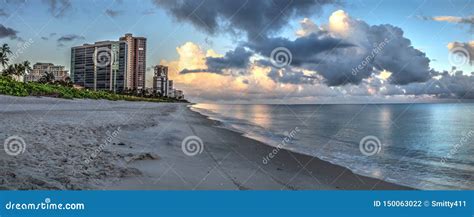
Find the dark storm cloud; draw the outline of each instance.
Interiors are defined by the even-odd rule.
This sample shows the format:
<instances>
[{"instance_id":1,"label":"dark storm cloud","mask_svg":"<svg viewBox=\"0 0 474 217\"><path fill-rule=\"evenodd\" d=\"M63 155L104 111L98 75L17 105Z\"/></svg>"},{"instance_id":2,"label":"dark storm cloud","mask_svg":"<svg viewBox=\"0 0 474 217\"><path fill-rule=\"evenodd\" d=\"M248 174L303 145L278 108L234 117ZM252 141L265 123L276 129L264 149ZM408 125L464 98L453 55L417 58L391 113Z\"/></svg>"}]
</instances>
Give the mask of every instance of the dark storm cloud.
<instances>
[{"instance_id":1,"label":"dark storm cloud","mask_svg":"<svg viewBox=\"0 0 474 217\"><path fill-rule=\"evenodd\" d=\"M0 38L5 38L16 39L20 39L17 34L19 32L11 28L5 26L1 24L0 25Z\"/></svg>"},{"instance_id":2,"label":"dark storm cloud","mask_svg":"<svg viewBox=\"0 0 474 217\"><path fill-rule=\"evenodd\" d=\"M208 57L206 60L206 64L210 70L215 71L222 71L223 69L232 68L247 68L247 67L249 63L249 59L253 54L254 53L246 50L242 47L238 47L234 50L228 51L225 55L224 57Z\"/></svg>"},{"instance_id":3,"label":"dark storm cloud","mask_svg":"<svg viewBox=\"0 0 474 217\"><path fill-rule=\"evenodd\" d=\"M331 86L336 86L348 84L359 84L362 80L379 73L384 69L393 73L390 79L392 83L401 85L416 82L424 82L431 78L431 71L429 67L429 60L424 53L418 50L413 47L410 40L404 37L403 32L400 28L389 25L370 26L366 23L362 21L354 21L352 26L362 33L362 36L367 43L355 43L349 42L350 38L336 38L323 31L319 31L303 37L298 38L293 41L285 38L271 38L257 42L248 43L249 47L262 55L270 58L271 51L278 47L285 47L291 52L292 58L291 66L300 67L311 70L316 71L325 78L325 83ZM361 63L362 66L355 70Z\"/></svg>"},{"instance_id":4,"label":"dark storm cloud","mask_svg":"<svg viewBox=\"0 0 474 217\"><path fill-rule=\"evenodd\" d=\"M85 38L85 37L78 35L73 34L70 34L62 36L61 37L57 39L57 42L58 46L64 46L64 43L73 42L71 41L80 40L84 40Z\"/></svg>"},{"instance_id":5,"label":"dark storm cloud","mask_svg":"<svg viewBox=\"0 0 474 217\"><path fill-rule=\"evenodd\" d=\"M353 46L353 45L342 40L334 38L326 34L319 34L313 33L308 36L299 38L293 41L286 38L279 37L275 38L270 38L253 42L248 43L247 46L252 49L264 56L271 58L270 56L272 52L275 48L283 47L289 50L292 57L291 65L298 66L302 66L306 64L317 64L321 61L319 60L316 55L326 51L329 51L340 48L344 48Z\"/></svg>"},{"instance_id":6,"label":"dark storm cloud","mask_svg":"<svg viewBox=\"0 0 474 217\"><path fill-rule=\"evenodd\" d=\"M464 75L460 71L452 75L446 72L443 72L441 78L437 79L431 79L424 83L414 83L406 85L400 86L393 86L387 89L383 94L386 95L430 95L435 96L439 98L446 98L469 99L474 99L474 91L473 87L474 81L474 76Z\"/></svg>"},{"instance_id":7,"label":"dark storm cloud","mask_svg":"<svg viewBox=\"0 0 474 217\"><path fill-rule=\"evenodd\" d=\"M325 79L325 83L331 86L336 86L348 84L359 84L362 80L370 77L374 74L377 74L384 70L391 72L390 82L394 84L402 85L414 82L423 82L430 79L432 71L429 66L430 59L422 52L413 47L410 40L404 37L403 31L399 28L388 24L371 26L360 20L349 20L349 24L353 29L354 35L350 34L345 38L326 38L326 41L305 40L298 46L303 49L297 49L293 54L293 60L292 64L315 71L322 75ZM318 44L323 43L325 46L322 53L320 49L314 49L315 45L307 42ZM320 37L310 36L309 37L320 39ZM303 38L298 38L295 42L301 39ZM275 47L280 46L276 43ZM291 44L285 45L291 47Z\"/></svg>"},{"instance_id":8,"label":"dark storm cloud","mask_svg":"<svg viewBox=\"0 0 474 217\"><path fill-rule=\"evenodd\" d=\"M64 16L66 13L71 7L71 1L69 0L43 0L43 1L48 7L48 9L53 17L59 18Z\"/></svg>"},{"instance_id":9,"label":"dark storm cloud","mask_svg":"<svg viewBox=\"0 0 474 217\"><path fill-rule=\"evenodd\" d=\"M386 70L392 72L390 80L393 84L398 84L402 85L417 82L425 82L431 78L432 71L429 66L430 60L425 53L413 47L410 40L404 36L404 33L402 29L388 24L383 25L371 26L367 37L375 43L388 39L390 40L376 56L374 59L374 66L380 70Z\"/></svg>"},{"instance_id":10,"label":"dark storm cloud","mask_svg":"<svg viewBox=\"0 0 474 217\"><path fill-rule=\"evenodd\" d=\"M207 69L185 69L180 72L180 74L195 73L201 73L205 72L209 73L224 74L224 69L235 69L239 70L239 69L243 70L247 68L250 62L250 58L253 54L253 52L249 51L242 47L237 47L236 49L229 51L222 57L207 57L206 60ZM237 72L237 74L243 74L246 72Z\"/></svg>"},{"instance_id":11,"label":"dark storm cloud","mask_svg":"<svg viewBox=\"0 0 474 217\"><path fill-rule=\"evenodd\" d=\"M204 1L188 0L177 1L173 0L152 0L156 5L164 9L180 21L187 21L199 28L213 34L223 30L233 32L244 31L250 40L258 38L261 36L265 37L279 30L287 24L292 17L297 16L313 15L320 12L322 6L334 3L334 0L261 0L257 1L245 0L208 0Z\"/></svg>"},{"instance_id":12,"label":"dark storm cloud","mask_svg":"<svg viewBox=\"0 0 474 217\"><path fill-rule=\"evenodd\" d=\"M314 83L317 79L316 75L312 76L308 76L303 73L304 72L298 71L294 71L288 68L282 69L277 69L273 68L268 74L269 77L274 81L278 83L291 84L314 84Z\"/></svg>"}]
</instances>

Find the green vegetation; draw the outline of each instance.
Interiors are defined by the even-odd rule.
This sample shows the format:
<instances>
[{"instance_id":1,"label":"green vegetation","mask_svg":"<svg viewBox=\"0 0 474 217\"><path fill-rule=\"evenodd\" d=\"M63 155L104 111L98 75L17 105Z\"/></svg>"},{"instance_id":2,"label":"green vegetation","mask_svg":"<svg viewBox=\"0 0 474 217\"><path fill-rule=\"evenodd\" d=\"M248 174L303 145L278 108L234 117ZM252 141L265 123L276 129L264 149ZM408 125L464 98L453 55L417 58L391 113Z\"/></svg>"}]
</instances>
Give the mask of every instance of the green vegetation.
<instances>
[{"instance_id":1,"label":"green vegetation","mask_svg":"<svg viewBox=\"0 0 474 217\"><path fill-rule=\"evenodd\" d=\"M85 89L76 89L72 87L64 86L58 84L54 84L34 82L27 82L29 83L19 82L14 80L8 76L0 76L0 94L16 96L42 96L62 98L69 99L96 99L117 100L136 101L159 102L186 102L186 101L169 98L146 97L142 97L112 93L104 91L93 91Z\"/></svg>"},{"instance_id":2,"label":"green vegetation","mask_svg":"<svg viewBox=\"0 0 474 217\"><path fill-rule=\"evenodd\" d=\"M176 99L143 94L137 95L130 93L117 94L105 91L95 91L84 89L78 89L74 88L69 78L64 81L55 81L54 75L47 73L37 82L28 82L26 83L17 81L12 77L24 75L31 70L30 64L27 60L20 64L8 65L9 60L8 55L12 53L7 43L0 47L0 65L4 68L0 73L0 94L15 96L41 96L62 98L69 99L96 99L117 100L136 101L159 102L188 102L185 100L180 100Z\"/></svg>"}]
</instances>

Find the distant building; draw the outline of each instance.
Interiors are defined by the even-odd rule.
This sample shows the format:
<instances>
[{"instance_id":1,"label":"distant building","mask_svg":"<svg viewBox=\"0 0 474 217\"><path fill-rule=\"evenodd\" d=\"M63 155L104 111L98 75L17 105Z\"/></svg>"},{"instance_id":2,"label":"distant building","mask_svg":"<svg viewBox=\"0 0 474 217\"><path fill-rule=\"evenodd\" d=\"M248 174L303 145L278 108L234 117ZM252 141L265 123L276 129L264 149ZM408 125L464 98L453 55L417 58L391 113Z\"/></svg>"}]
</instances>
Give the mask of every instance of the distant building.
<instances>
[{"instance_id":1,"label":"distant building","mask_svg":"<svg viewBox=\"0 0 474 217\"><path fill-rule=\"evenodd\" d=\"M169 80L168 75L168 67L166 66L161 65L157 65L154 67L153 88L154 93L167 97L180 99L184 99L183 91L175 89L173 80Z\"/></svg>"},{"instance_id":2,"label":"distant building","mask_svg":"<svg viewBox=\"0 0 474 217\"><path fill-rule=\"evenodd\" d=\"M174 87L173 82L172 80L168 80L168 83L167 88L168 86L167 95L169 97L174 98Z\"/></svg>"},{"instance_id":3,"label":"distant building","mask_svg":"<svg viewBox=\"0 0 474 217\"><path fill-rule=\"evenodd\" d=\"M54 63L37 63L33 65L32 69L28 74L24 76L24 81L27 82L34 82L38 81L47 73L51 73L53 74L56 81L64 81L69 75L67 69L66 71L64 66L56 65L52 64Z\"/></svg>"},{"instance_id":4,"label":"distant building","mask_svg":"<svg viewBox=\"0 0 474 217\"><path fill-rule=\"evenodd\" d=\"M94 44L84 44L84 45L71 48L71 78L74 84L88 89L99 90L105 90L117 92L120 92L127 88L127 80L126 78L128 57L127 53L128 49L127 43L123 41L104 41L102 42L97 42Z\"/></svg>"},{"instance_id":5,"label":"distant building","mask_svg":"<svg viewBox=\"0 0 474 217\"><path fill-rule=\"evenodd\" d=\"M169 83L168 78L168 66L158 65L154 67L153 87L154 92L163 96L168 96L168 92L169 88L168 87Z\"/></svg>"},{"instance_id":6,"label":"distant building","mask_svg":"<svg viewBox=\"0 0 474 217\"><path fill-rule=\"evenodd\" d=\"M127 49L127 53L128 59L127 58L126 80L126 88L129 89L144 90L146 81L146 51L147 39L143 37L135 37L129 33L122 37L120 37L120 41L125 41L128 45Z\"/></svg>"}]
</instances>

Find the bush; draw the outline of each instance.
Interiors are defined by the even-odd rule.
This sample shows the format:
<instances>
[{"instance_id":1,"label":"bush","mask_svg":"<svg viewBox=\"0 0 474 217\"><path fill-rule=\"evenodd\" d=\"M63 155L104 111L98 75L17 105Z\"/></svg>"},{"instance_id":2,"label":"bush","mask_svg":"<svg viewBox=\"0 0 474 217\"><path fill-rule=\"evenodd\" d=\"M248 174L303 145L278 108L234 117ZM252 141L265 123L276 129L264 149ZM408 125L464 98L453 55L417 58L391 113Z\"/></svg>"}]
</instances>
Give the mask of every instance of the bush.
<instances>
[{"instance_id":1,"label":"bush","mask_svg":"<svg viewBox=\"0 0 474 217\"><path fill-rule=\"evenodd\" d=\"M53 84L47 84L35 82L30 82L26 83L15 81L7 76L0 76L0 94L6 95L19 96L41 96L62 98L69 99L103 99L116 101L117 100L136 101L159 102L187 102L178 100L167 98L158 97L150 98L139 97L130 95L120 94L113 93L105 91L93 91L85 89L80 90L69 86L64 86L59 83Z\"/></svg>"}]
</instances>

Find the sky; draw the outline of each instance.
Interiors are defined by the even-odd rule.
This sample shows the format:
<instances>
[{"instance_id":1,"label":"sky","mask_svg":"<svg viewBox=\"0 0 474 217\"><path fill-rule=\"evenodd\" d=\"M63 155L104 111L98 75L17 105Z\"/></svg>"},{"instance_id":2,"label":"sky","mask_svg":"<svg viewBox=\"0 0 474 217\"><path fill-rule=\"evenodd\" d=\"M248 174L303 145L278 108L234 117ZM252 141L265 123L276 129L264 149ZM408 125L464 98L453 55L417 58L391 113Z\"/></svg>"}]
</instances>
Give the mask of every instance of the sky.
<instances>
[{"instance_id":1,"label":"sky","mask_svg":"<svg viewBox=\"0 0 474 217\"><path fill-rule=\"evenodd\" d=\"M197 102L278 103L321 103L390 102L452 100L461 101L474 99L474 68L474 0L453 1L427 0L398 1L392 0L355 1L323 0L262 0L258 1L236 0L59 0L0 0L0 43L8 43L16 55L12 62L49 62L70 68L70 47L102 40L116 40L127 32L148 38L147 67L147 85L151 86L154 64L164 64L170 66L170 75L179 89L183 89L187 98Z\"/></svg>"}]
</instances>

